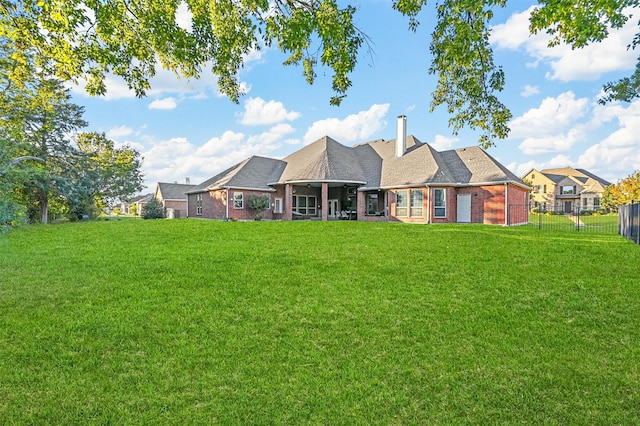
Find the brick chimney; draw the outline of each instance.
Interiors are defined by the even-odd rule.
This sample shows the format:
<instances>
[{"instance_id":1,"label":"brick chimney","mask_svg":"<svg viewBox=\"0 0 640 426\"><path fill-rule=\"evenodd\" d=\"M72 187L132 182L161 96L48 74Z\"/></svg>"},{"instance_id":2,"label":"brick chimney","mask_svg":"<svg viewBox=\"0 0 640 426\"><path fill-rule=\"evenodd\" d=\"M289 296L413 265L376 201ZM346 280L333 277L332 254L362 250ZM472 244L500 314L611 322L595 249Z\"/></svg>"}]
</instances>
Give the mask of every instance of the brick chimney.
<instances>
[{"instance_id":1,"label":"brick chimney","mask_svg":"<svg viewBox=\"0 0 640 426\"><path fill-rule=\"evenodd\" d=\"M396 150L396 157L402 157L406 150L406 116L401 115L398 116L397 125Z\"/></svg>"}]
</instances>

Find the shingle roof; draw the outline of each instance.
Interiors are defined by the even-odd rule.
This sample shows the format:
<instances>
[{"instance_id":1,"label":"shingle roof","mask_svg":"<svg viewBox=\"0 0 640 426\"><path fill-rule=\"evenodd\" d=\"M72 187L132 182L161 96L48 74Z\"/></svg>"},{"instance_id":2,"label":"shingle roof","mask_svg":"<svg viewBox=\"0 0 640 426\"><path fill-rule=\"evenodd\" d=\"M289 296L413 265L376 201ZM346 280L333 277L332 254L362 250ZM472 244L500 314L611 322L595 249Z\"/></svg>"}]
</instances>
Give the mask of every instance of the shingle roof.
<instances>
[{"instance_id":1,"label":"shingle roof","mask_svg":"<svg viewBox=\"0 0 640 426\"><path fill-rule=\"evenodd\" d=\"M158 189L161 195L163 200L186 200L187 198L186 194L189 190L193 189L196 185L186 184L170 183L158 182Z\"/></svg>"},{"instance_id":2,"label":"shingle roof","mask_svg":"<svg viewBox=\"0 0 640 426\"><path fill-rule=\"evenodd\" d=\"M411 135L407 137L407 147L403 156L396 157L395 140L386 141L378 140L351 147L347 147L326 136L279 160L254 156L224 171L193 188L190 193L227 187L265 189L271 189L272 184L300 181L332 181L361 183L369 188L378 188L430 184L476 184L509 181L525 185L519 178L479 147L471 147L439 152Z\"/></svg>"},{"instance_id":3,"label":"shingle roof","mask_svg":"<svg viewBox=\"0 0 640 426\"><path fill-rule=\"evenodd\" d=\"M268 184L277 181L285 167L286 163L280 160L257 156L252 156L194 187L187 193L192 193L201 192L218 189L225 187L246 188L265 190L273 190Z\"/></svg>"},{"instance_id":4,"label":"shingle roof","mask_svg":"<svg viewBox=\"0 0 640 426\"><path fill-rule=\"evenodd\" d=\"M283 158L286 166L278 182L282 183L286 182L303 180L320 181L346 181L365 182L366 177L353 148L347 147L326 136Z\"/></svg>"},{"instance_id":5,"label":"shingle roof","mask_svg":"<svg viewBox=\"0 0 640 426\"><path fill-rule=\"evenodd\" d=\"M540 172L551 179L556 183L568 176L578 180L584 184L586 184L590 178L596 181L604 187L610 185L610 182L603 179L584 169L575 169L571 167L565 167L563 168L558 168L541 170Z\"/></svg>"}]
</instances>

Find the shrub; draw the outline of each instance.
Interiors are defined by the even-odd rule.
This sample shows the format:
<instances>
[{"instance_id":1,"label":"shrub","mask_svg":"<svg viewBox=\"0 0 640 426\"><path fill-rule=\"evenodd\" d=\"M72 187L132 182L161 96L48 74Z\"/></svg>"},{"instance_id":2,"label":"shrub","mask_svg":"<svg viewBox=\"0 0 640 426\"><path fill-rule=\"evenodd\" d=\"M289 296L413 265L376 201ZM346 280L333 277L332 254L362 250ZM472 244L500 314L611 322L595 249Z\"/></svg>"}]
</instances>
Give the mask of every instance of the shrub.
<instances>
[{"instance_id":1,"label":"shrub","mask_svg":"<svg viewBox=\"0 0 640 426\"><path fill-rule=\"evenodd\" d=\"M8 198L0 198L0 232L5 232L12 226L25 223L27 222L27 216L26 209Z\"/></svg>"},{"instance_id":2,"label":"shrub","mask_svg":"<svg viewBox=\"0 0 640 426\"><path fill-rule=\"evenodd\" d=\"M255 216L255 220L262 220L262 212L267 209L270 205L270 196L267 194L263 194L261 195L255 195L248 197L248 207L256 212Z\"/></svg>"},{"instance_id":3,"label":"shrub","mask_svg":"<svg viewBox=\"0 0 640 426\"><path fill-rule=\"evenodd\" d=\"M162 204L156 199L152 198L142 209L141 215L143 219L158 219L165 218L165 210Z\"/></svg>"}]
</instances>

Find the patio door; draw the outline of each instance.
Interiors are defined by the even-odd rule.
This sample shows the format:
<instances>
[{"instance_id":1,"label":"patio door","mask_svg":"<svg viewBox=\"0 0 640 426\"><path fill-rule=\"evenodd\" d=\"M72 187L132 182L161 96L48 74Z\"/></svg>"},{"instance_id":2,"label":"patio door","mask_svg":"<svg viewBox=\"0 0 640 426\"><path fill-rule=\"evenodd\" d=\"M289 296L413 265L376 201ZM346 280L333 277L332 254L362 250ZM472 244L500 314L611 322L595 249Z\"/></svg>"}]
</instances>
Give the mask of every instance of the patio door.
<instances>
[{"instance_id":1,"label":"patio door","mask_svg":"<svg viewBox=\"0 0 640 426\"><path fill-rule=\"evenodd\" d=\"M471 223L471 194L457 194L457 223Z\"/></svg>"},{"instance_id":2,"label":"patio door","mask_svg":"<svg viewBox=\"0 0 640 426\"><path fill-rule=\"evenodd\" d=\"M338 216L338 200L336 199L330 199L332 200L328 200L328 205L327 216L333 218L339 217Z\"/></svg>"}]
</instances>

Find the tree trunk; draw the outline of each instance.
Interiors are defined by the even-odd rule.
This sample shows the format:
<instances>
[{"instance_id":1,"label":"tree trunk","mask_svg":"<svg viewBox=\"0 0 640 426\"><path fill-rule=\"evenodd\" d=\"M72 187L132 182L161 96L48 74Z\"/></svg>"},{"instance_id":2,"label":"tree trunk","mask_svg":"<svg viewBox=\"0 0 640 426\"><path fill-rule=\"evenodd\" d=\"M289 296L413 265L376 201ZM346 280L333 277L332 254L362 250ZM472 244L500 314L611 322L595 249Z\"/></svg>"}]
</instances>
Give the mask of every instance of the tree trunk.
<instances>
[{"instance_id":1,"label":"tree trunk","mask_svg":"<svg viewBox=\"0 0 640 426\"><path fill-rule=\"evenodd\" d=\"M41 197L41 223L46 224L48 223L48 198L47 193L43 190Z\"/></svg>"}]
</instances>

